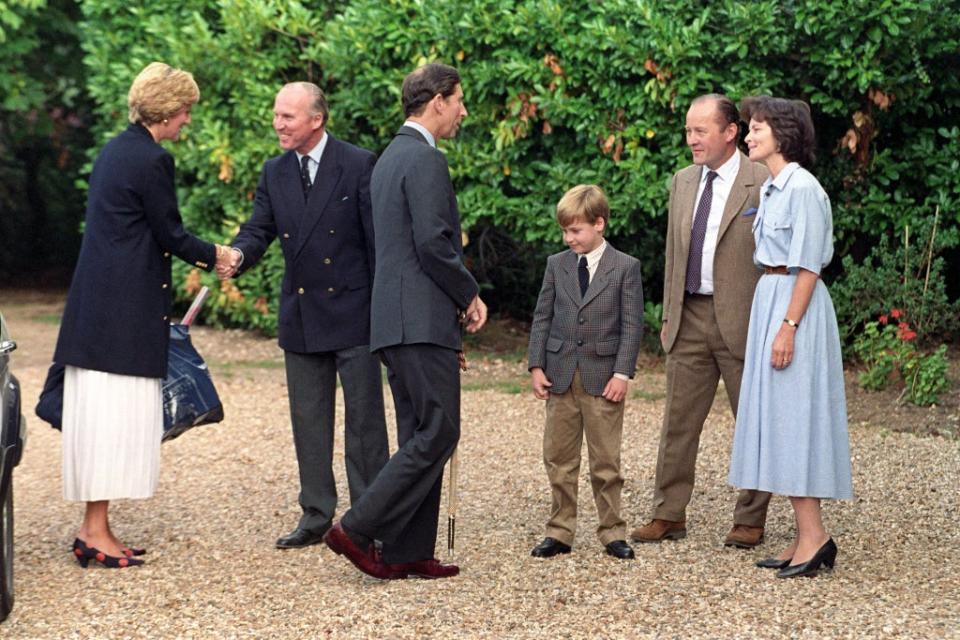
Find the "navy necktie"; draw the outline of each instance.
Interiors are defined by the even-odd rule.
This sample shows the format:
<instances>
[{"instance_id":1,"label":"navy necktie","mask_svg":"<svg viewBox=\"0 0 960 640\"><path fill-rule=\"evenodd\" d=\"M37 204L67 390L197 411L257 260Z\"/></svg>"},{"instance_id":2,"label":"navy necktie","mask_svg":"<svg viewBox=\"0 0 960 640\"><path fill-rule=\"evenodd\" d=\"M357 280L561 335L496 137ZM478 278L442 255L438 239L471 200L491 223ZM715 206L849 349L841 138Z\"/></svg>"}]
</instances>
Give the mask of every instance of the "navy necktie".
<instances>
[{"instance_id":1,"label":"navy necktie","mask_svg":"<svg viewBox=\"0 0 960 640\"><path fill-rule=\"evenodd\" d=\"M705 234L712 201L712 186L714 179L719 175L714 171L708 171L707 176L707 181L696 209L694 221L691 234L685 283L685 290L689 293L696 293L701 285L701 272Z\"/></svg>"},{"instance_id":2,"label":"navy necktie","mask_svg":"<svg viewBox=\"0 0 960 640\"><path fill-rule=\"evenodd\" d=\"M581 256L579 260L578 269L578 277L581 296L582 298L585 294L589 285L589 274L587 266L587 259L585 256Z\"/></svg>"},{"instance_id":3,"label":"navy necktie","mask_svg":"<svg viewBox=\"0 0 960 640\"><path fill-rule=\"evenodd\" d=\"M309 166L310 157L306 155L301 157L301 167L300 176L305 200L312 185L310 177Z\"/></svg>"}]
</instances>

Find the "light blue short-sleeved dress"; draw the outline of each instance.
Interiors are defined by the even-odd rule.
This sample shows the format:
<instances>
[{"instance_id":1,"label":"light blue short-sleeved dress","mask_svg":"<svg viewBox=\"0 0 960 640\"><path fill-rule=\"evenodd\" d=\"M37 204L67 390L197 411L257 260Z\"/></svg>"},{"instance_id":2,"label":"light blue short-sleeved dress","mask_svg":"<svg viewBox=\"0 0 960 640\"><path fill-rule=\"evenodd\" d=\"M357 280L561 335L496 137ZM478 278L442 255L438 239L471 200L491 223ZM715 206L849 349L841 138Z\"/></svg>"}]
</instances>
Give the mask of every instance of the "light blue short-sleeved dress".
<instances>
[{"instance_id":1,"label":"light blue short-sleeved dress","mask_svg":"<svg viewBox=\"0 0 960 640\"><path fill-rule=\"evenodd\" d=\"M769 177L762 187L760 204L753 226L756 248L753 261L759 266L787 266L790 275L768 274L760 279L753 299L729 476L729 482L736 487L766 491L794 497L853 498L841 348L835 312L826 286L818 279L807 309L796 330L792 363L780 371L771 366L772 343L783 325L799 267L819 274L833 257L832 218L829 198L813 175L795 163L790 163L773 179Z\"/></svg>"}]
</instances>

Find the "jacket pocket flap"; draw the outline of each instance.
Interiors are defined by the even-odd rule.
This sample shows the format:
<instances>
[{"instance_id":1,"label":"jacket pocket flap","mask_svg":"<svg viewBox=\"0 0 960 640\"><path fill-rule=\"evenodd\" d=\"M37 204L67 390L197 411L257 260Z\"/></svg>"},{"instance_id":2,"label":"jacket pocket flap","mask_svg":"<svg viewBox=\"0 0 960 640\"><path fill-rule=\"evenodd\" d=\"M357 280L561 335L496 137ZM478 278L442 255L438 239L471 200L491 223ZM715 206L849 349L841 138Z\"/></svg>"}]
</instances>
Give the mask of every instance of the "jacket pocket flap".
<instances>
[{"instance_id":1,"label":"jacket pocket flap","mask_svg":"<svg viewBox=\"0 0 960 640\"><path fill-rule=\"evenodd\" d=\"M546 350L552 352L559 352L563 345L563 340L556 338L549 338L546 344Z\"/></svg>"},{"instance_id":2,"label":"jacket pocket flap","mask_svg":"<svg viewBox=\"0 0 960 640\"><path fill-rule=\"evenodd\" d=\"M599 342L596 345L596 351L598 356L607 356L614 355L617 353L619 346L619 340L611 340L607 341Z\"/></svg>"}]
</instances>

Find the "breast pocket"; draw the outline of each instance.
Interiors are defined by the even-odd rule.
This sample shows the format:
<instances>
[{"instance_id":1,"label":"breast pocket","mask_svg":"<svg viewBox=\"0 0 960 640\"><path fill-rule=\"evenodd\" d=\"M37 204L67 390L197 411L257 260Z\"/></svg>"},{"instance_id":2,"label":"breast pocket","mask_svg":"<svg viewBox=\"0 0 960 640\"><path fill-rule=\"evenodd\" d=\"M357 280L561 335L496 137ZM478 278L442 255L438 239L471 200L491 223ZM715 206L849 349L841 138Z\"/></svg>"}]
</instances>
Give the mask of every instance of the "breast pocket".
<instances>
[{"instance_id":1,"label":"breast pocket","mask_svg":"<svg viewBox=\"0 0 960 640\"><path fill-rule=\"evenodd\" d=\"M793 225L793 214L788 211L784 211L768 210L763 214L762 223L766 229L776 232L777 231L789 230Z\"/></svg>"}]
</instances>

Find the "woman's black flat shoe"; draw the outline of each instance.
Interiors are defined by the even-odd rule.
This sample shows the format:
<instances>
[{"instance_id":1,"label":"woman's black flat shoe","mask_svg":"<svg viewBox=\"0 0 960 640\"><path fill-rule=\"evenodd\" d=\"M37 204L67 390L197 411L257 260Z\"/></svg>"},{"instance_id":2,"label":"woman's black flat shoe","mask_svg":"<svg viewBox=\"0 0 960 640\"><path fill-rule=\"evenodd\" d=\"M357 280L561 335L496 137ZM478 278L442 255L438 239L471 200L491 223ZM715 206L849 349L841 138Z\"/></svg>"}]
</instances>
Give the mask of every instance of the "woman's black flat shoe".
<instances>
[{"instance_id":1,"label":"woman's black flat shoe","mask_svg":"<svg viewBox=\"0 0 960 640\"><path fill-rule=\"evenodd\" d=\"M122 568L144 564L143 560L126 557L116 557L107 555L96 548L88 546L83 540L78 538L74 540L73 551L78 563L86 569L91 559L99 563L108 568Z\"/></svg>"},{"instance_id":2,"label":"woman's black flat shoe","mask_svg":"<svg viewBox=\"0 0 960 640\"><path fill-rule=\"evenodd\" d=\"M767 558L756 562L755 565L760 568L778 569L782 569L790 565L791 559L782 560L778 558Z\"/></svg>"},{"instance_id":3,"label":"woman's black flat shoe","mask_svg":"<svg viewBox=\"0 0 960 640\"><path fill-rule=\"evenodd\" d=\"M821 568L824 567L831 569L834 567L838 549L831 537L820 549L819 549L809 561L795 565L790 565L778 571L777 578L788 578L806 576L812 577L817 575Z\"/></svg>"}]
</instances>

